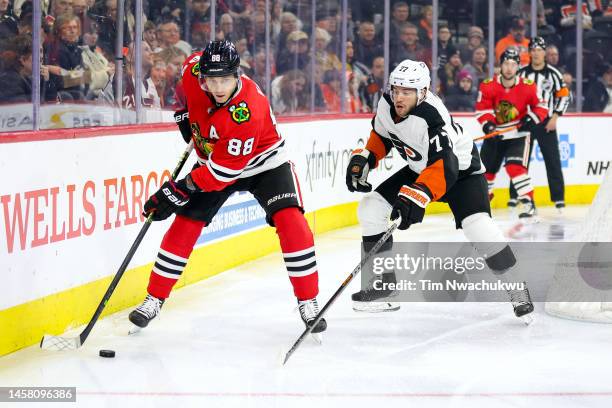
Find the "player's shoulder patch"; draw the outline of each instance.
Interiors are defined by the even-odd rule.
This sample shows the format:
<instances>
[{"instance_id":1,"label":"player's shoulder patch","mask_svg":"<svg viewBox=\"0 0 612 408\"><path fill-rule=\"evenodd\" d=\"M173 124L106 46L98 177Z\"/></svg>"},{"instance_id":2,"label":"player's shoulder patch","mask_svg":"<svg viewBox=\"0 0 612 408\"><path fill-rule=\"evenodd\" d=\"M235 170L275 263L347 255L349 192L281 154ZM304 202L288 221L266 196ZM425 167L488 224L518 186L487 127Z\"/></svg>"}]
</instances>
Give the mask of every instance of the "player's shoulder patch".
<instances>
[{"instance_id":1,"label":"player's shoulder patch","mask_svg":"<svg viewBox=\"0 0 612 408\"><path fill-rule=\"evenodd\" d=\"M481 82L484 84L487 84L492 82L493 80L493 78L489 77L485 79Z\"/></svg>"},{"instance_id":2,"label":"player's shoulder patch","mask_svg":"<svg viewBox=\"0 0 612 408\"><path fill-rule=\"evenodd\" d=\"M244 101L239 102L239 103L231 105L228 109L230 113L232 121L238 124L241 124L250 120L251 116L251 111L246 102Z\"/></svg>"},{"instance_id":3,"label":"player's shoulder patch","mask_svg":"<svg viewBox=\"0 0 612 408\"><path fill-rule=\"evenodd\" d=\"M527 78L523 78L523 83L527 85L533 85L536 83L532 80Z\"/></svg>"}]
</instances>

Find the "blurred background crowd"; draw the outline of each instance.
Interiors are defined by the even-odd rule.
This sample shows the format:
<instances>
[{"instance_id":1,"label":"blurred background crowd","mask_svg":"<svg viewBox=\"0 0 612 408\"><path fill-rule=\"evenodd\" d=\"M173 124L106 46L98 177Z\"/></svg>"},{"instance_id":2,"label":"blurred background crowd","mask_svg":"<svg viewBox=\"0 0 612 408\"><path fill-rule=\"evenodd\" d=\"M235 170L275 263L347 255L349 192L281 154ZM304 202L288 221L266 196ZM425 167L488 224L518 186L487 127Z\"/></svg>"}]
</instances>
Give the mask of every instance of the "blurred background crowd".
<instances>
[{"instance_id":1,"label":"blurred background crowd","mask_svg":"<svg viewBox=\"0 0 612 408\"><path fill-rule=\"evenodd\" d=\"M577 0L553 0L528 0L494 0L438 1L438 32L434 33L432 0L395 1L347 0L345 10L341 0L217 0L214 4L209 0L142 0L142 41L136 41L136 0L41 0L41 21L34 21L32 0L0 0L0 100L3 108L15 103L32 102L33 65L40 65L40 104L89 104L135 109L138 104L144 109L175 110L181 105L180 85L181 67L188 56L201 49L211 38L232 40L240 51L242 71L255 80L267 94L277 115L288 115L337 112L356 113L373 112L385 86L387 74L402 60L407 58L425 61L436 75L435 90L446 102L451 111L473 111L479 83L495 71L497 59L508 45L519 48L523 65L529 62L527 46L531 34L532 10L537 10L534 19L538 34L547 40L546 61L561 71L570 90L576 88L577 60ZM581 2L582 46L582 111L612 112L612 7L607 0L585 0ZM35 30L40 30L40 64L33 64L33 57ZM492 47L489 40L488 8L492 2L495 6ZM139 68L136 63L136 43L141 44ZM141 101L136 103L136 86L140 86ZM434 41L437 45L436 61L432 61ZM114 80L119 71L123 81ZM576 107L574 98L570 111Z\"/></svg>"}]
</instances>

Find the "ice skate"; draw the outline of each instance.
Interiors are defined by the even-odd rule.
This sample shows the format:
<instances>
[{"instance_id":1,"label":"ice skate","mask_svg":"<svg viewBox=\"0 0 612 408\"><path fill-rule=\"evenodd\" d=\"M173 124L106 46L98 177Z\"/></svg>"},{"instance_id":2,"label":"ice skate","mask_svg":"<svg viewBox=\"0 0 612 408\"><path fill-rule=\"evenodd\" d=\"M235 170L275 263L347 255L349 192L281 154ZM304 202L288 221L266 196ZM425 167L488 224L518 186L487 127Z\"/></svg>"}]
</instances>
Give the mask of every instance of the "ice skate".
<instances>
[{"instance_id":1,"label":"ice skate","mask_svg":"<svg viewBox=\"0 0 612 408\"><path fill-rule=\"evenodd\" d=\"M139 328L147 327L150 321L154 319L160 312L160 310L164 302L164 299L160 299L155 297L151 295L147 295L147 296L141 305L139 306L129 314L129 319L133 324ZM131 334L138 331L137 329L135 330L131 330L130 333Z\"/></svg>"},{"instance_id":2,"label":"ice skate","mask_svg":"<svg viewBox=\"0 0 612 408\"><path fill-rule=\"evenodd\" d=\"M523 289L508 290L507 292L509 296L516 317L520 318L524 323L528 325L533 322L533 316L530 314L534 311L534 307L530 297L526 282L522 282L523 286Z\"/></svg>"},{"instance_id":3,"label":"ice skate","mask_svg":"<svg viewBox=\"0 0 612 408\"><path fill-rule=\"evenodd\" d=\"M537 212L534 201L529 197L524 197L519 200L521 207L521 211L518 216L520 220L526 223L535 222L536 218Z\"/></svg>"},{"instance_id":4,"label":"ice skate","mask_svg":"<svg viewBox=\"0 0 612 408\"><path fill-rule=\"evenodd\" d=\"M316 298L315 298L298 302L298 307L300 314L300 316L306 327L310 327L312 322L315 320L319 313L319 307ZM322 332L326 331L327 325L326 321L323 317L312 330L311 333L312 336L315 341L320 344L322 343Z\"/></svg>"},{"instance_id":5,"label":"ice skate","mask_svg":"<svg viewBox=\"0 0 612 408\"><path fill-rule=\"evenodd\" d=\"M376 290L373 286L374 280L371 280L366 290L361 290L352 294L351 298L353 302L353 310L360 312L367 312L371 313L396 311L400 309L400 304L397 302L390 302L388 298L396 295L396 292L388 289L380 290ZM381 279L383 283L396 283L396 278L394 272L382 274ZM378 279L377 275L374 279Z\"/></svg>"}]
</instances>

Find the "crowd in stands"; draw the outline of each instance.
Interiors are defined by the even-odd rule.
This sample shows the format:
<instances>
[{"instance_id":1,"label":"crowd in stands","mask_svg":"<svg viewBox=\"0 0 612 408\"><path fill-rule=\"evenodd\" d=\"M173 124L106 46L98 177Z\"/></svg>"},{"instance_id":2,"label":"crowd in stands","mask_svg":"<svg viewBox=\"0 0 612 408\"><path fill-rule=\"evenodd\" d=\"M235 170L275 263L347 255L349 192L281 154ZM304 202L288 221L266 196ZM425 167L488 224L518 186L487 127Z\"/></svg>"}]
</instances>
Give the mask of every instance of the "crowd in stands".
<instances>
[{"instance_id":1,"label":"crowd in stands","mask_svg":"<svg viewBox=\"0 0 612 408\"><path fill-rule=\"evenodd\" d=\"M270 74L269 95L274 111L280 115L316 112L338 112L343 102L347 112L373 112L382 93L385 80L383 1L350 0L347 42L342 44L340 0L318 0L316 10L311 10L311 1L269 0L269 53L266 47L266 2L262 0L217 0L214 26L211 22L211 0L144 0L144 30L142 37L143 107L174 110L181 105L180 78L182 65L192 52L201 50L210 39L213 26L216 39L228 39L235 43L241 56L242 70L266 90L266 67ZM117 0L42 0L43 18L39 25L42 39L41 71L33 76L41 80L41 99L47 103L83 102L134 107L135 33L134 0L126 0L121 58L117 58ZM433 11L429 0L392 0L389 31L389 71L405 58L425 61L430 66L437 66L437 92L454 111L473 111L479 85L489 74L486 20L487 0L464 2L440 1L437 62L432 65ZM33 10L31 0L0 0L0 103L31 102ZM582 13L584 25L584 111L612 111L612 7L607 0L584 0ZM575 89L576 59L576 2L565 0L537 0L537 33L548 41L547 62L560 69L568 85ZM523 65L530 61L527 50L531 5L531 0L496 0L495 58L508 46L518 47ZM117 62L122 62L123 86L119 94L114 81ZM341 61L343 46L346 50L346 72ZM342 96L343 77L348 83L346 91Z\"/></svg>"}]
</instances>

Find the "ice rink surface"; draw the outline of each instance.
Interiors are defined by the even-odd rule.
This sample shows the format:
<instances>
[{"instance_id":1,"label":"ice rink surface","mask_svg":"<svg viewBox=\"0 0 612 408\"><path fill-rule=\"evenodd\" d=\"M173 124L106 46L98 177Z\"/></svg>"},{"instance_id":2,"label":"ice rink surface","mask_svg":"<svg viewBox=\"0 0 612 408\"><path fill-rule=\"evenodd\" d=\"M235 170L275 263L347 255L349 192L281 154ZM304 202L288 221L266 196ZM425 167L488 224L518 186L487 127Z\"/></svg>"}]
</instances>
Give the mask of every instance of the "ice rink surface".
<instances>
[{"instance_id":1,"label":"ice rink surface","mask_svg":"<svg viewBox=\"0 0 612 408\"><path fill-rule=\"evenodd\" d=\"M578 322L554 318L543 313L541 304L536 304L536 321L528 327L513 315L510 303L405 303L397 313L359 314L351 310L350 294L358 289L360 279L355 279L326 316L329 326L321 346L308 338L283 368L279 360L303 330L280 253L274 254L174 292L164 306L161 317L140 333L128 337L127 310L101 320L81 350L66 352L49 352L34 346L0 358L0 386L77 386L77 407L306 407L310 408L331 407L612 407L612 325ZM316 236L321 291L318 300L322 306L359 261L360 228L352 227ZM515 239L541 241L570 237L585 214L585 207L568 208L562 218L555 215L555 209L540 208L541 222L531 229L513 230L514 218L506 210L495 214L504 231L512 230ZM424 224L396 234L395 241L464 241L463 234L455 229L450 215L427 216ZM113 360L98 357L99 349L114 349L118 355Z\"/></svg>"}]
</instances>

